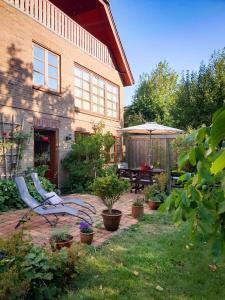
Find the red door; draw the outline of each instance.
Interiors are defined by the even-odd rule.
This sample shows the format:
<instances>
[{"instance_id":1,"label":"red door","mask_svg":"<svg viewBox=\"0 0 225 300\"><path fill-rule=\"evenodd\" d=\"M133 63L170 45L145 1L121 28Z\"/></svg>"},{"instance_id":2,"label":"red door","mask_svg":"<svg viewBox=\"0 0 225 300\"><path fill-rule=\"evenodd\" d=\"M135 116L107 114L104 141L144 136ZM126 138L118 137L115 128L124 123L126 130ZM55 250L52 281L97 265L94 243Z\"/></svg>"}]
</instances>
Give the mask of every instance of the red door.
<instances>
[{"instance_id":1,"label":"red door","mask_svg":"<svg viewBox=\"0 0 225 300\"><path fill-rule=\"evenodd\" d=\"M53 183L57 185L58 183L58 173L57 154L56 131L53 130L35 129L34 134L34 166L36 167L42 165L47 165L48 169L46 173L45 172L45 177L47 178Z\"/></svg>"}]
</instances>

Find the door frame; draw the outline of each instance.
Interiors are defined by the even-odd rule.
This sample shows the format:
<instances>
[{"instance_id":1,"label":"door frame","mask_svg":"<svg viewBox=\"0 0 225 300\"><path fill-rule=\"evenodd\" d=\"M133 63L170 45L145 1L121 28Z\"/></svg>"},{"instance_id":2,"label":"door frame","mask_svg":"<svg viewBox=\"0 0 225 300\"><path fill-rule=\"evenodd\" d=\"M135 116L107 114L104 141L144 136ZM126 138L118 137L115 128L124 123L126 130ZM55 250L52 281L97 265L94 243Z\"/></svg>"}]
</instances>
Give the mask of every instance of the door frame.
<instances>
[{"instance_id":1,"label":"door frame","mask_svg":"<svg viewBox=\"0 0 225 300\"><path fill-rule=\"evenodd\" d=\"M36 130L41 131L50 131L55 133L55 150L54 154L55 158L54 167L54 173L56 173L54 185L58 186L58 182L59 168L59 129L55 128L49 128L39 127L35 126L33 129L33 133L35 133ZM33 147L33 161L34 163L35 153L35 145ZM35 135L33 141L35 143Z\"/></svg>"}]
</instances>

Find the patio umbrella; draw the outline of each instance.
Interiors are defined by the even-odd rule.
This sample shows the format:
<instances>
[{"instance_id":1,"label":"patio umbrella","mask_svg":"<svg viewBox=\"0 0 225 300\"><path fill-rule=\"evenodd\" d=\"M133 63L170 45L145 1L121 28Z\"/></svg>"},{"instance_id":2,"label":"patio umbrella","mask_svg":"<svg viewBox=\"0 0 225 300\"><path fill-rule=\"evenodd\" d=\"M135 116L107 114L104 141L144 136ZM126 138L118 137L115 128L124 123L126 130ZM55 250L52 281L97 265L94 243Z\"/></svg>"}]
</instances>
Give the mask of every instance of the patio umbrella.
<instances>
[{"instance_id":1,"label":"patio umbrella","mask_svg":"<svg viewBox=\"0 0 225 300\"><path fill-rule=\"evenodd\" d=\"M149 143L151 147L151 136L154 135L168 135L179 134L183 133L183 130L162 125L155 122L148 122L144 124L143 124L120 129L120 131L124 133L137 134L142 134L149 135ZM151 156L150 152L150 146L149 148L149 161Z\"/></svg>"}]
</instances>

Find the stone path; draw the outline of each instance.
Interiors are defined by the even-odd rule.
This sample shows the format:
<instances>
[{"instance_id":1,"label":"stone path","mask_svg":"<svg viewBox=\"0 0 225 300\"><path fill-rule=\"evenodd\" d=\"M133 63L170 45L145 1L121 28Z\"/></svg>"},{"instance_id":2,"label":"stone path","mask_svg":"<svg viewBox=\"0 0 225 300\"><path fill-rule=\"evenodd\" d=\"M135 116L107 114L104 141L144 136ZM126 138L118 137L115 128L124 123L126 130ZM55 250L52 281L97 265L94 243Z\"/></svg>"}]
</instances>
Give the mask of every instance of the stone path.
<instances>
[{"instance_id":1,"label":"stone path","mask_svg":"<svg viewBox=\"0 0 225 300\"><path fill-rule=\"evenodd\" d=\"M127 193L121 197L120 201L115 204L114 208L121 210L123 214L121 220L120 229L115 232L110 232L105 230L102 223L101 211L105 208L100 199L92 195L83 195L77 194L66 196L69 198L78 197L90 203L96 207L97 214L93 216L94 221L94 225L93 225L95 233L94 238L93 245L98 246L105 242L109 238L114 235L119 233L122 230L129 228L133 224L137 223L136 219L132 218L131 213L131 206L134 199L141 196L131 193ZM43 246L49 246L49 238L52 230L53 230L51 226L43 219L45 218L35 215L31 216L31 221L26 222L24 226L25 230L31 237L34 243ZM0 214L0 237L5 238L12 234L16 231L14 228L20 218L27 210L21 210L12 211ZM71 216L60 216L59 221L56 227L57 229L65 225L68 226L70 232L74 237L75 242L79 242L79 220ZM145 206L145 213L150 213L150 209Z\"/></svg>"}]
</instances>

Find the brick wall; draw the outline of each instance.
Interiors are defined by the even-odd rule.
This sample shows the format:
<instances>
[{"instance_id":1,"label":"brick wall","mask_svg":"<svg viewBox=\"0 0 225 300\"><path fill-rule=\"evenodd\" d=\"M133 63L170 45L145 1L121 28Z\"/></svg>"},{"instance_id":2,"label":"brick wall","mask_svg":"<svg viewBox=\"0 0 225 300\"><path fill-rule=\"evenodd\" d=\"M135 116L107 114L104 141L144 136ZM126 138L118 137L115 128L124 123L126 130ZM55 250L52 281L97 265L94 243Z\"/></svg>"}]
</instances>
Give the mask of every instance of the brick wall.
<instances>
[{"instance_id":1,"label":"brick wall","mask_svg":"<svg viewBox=\"0 0 225 300\"><path fill-rule=\"evenodd\" d=\"M37 118L43 118L52 119L60 121L60 126L58 132L59 178L59 182L62 177L62 170L60 165L60 161L70 149L71 142L65 141L66 135L82 128L88 131L92 131L92 126L102 120L106 126L106 130L110 130L115 135L117 135L117 130L120 126L122 120L116 121L74 111L73 74L73 67L75 62L83 66L92 71L97 72L101 76L111 81L120 87L120 117L123 113L123 86L118 72L97 60L55 34L29 17L0 0L0 35L1 39L0 46L0 111L6 116L14 115L19 123L23 115L25 118L25 130L31 130L34 124L32 119ZM37 90L32 87L32 41L35 41L47 48L57 53L61 56L61 90L62 92L60 96ZM26 150L22 164L23 168L33 165L33 140L31 140Z\"/></svg>"}]
</instances>

